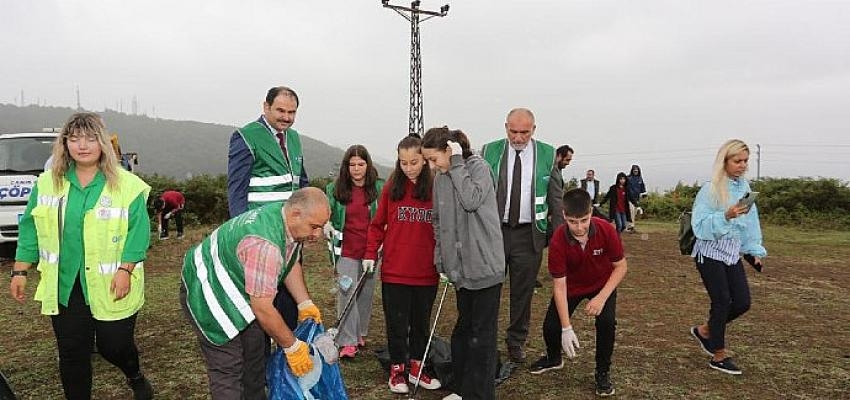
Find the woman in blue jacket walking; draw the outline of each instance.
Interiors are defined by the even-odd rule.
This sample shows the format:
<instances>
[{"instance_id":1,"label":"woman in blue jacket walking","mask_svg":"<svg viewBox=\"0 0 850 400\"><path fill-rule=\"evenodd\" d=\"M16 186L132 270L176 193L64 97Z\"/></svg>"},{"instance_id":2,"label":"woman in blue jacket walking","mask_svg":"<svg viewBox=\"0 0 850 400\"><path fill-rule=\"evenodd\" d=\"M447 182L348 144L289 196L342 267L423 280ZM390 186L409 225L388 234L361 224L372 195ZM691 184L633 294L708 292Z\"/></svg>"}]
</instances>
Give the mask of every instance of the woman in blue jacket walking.
<instances>
[{"instance_id":1,"label":"woman in blue jacket walking","mask_svg":"<svg viewBox=\"0 0 850 400\"><path fill-rule=\"evenodd\" d=\"M712 180L701 187L693 205L692 228L697 239L692 254L711 301L708 322L691 328L691 333L698 341L702 349L712 357L709 364L711 368L728 374L739 375L741 371L726 353L726 325L746 312L750 307L750 292L741 257L751 256L753 264L760 267L766 251L762 244L762 235L756 205L748 206L738 201L751 189L744 175L747 169L750 152L748 147L742 140L732 139L723 144L718 152L714 163Z\"/></svg>"}]
</instances>

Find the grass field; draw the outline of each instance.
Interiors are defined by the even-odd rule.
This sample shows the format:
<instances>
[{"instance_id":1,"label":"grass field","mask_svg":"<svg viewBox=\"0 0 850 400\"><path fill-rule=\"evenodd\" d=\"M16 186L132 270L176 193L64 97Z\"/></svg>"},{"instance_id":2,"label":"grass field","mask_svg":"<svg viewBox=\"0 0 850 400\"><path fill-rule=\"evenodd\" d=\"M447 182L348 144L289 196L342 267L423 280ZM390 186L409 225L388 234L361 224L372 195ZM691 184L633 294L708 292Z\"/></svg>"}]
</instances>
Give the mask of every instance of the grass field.
<instances>
[{"instance_id":1,"label":"grass field","mask_svg":"<svg viewBox=\"0 0 850 400\"><path fill-rule=\"evenodd\" d=\"M638 226L642 233L623 236L630 270L618 292L618 331L611 376L619 398L644 399L698 398L703 399L739 398L744 399L850 399L850 232L815 233L791 228L766 227L765 240L769 253L763 274L747 268L753 299L752 310L730 326L726 343L744 373L737 378L708 369L708 360L688 333L689 327L706 319L709 303L691 258L678 255L674 224L645 222ZM147 302L138 319L137 339L145 372L152 381L160 399L207 399L206 376L194 336L181 314L176 296L182 255L189 246L203 237L209 229L189 230L184 241L154 242L147 264ZM21 306L4 293L0 302L0 368L22 399L61 399L54 339L48 317L39 315L39 304L31 300ZM564 369L536 376L521 368L496 390L499 399L593 399L594 341L593 320L575 313L573 321L582 345L578 358L567 361ZM375 296L375 311L367 350L352 361L343 361L343 371L351 399L404 399L387 392L386 376L370 351L384 345L384 323L378 289ZM333 275L320 244L309 247L305 261L310 292L328 320L334 312ZM94 399L125 399L131 396L119 371L95 355ZM543 351L540 325L552 290L545 263L539 275L544 287L535 294L528 350L531 361ZM450 289L437 330L439 336L448 337L455 321L454 297ZM448 392L419 391L419 399L440 399ZM507 316L507 289L503 294L500 328L504 326ZM4 273L0 282L8 293L8 274ZM32 276L28 290L31 298L37 279Z\"/></svg>"}]
</instances>

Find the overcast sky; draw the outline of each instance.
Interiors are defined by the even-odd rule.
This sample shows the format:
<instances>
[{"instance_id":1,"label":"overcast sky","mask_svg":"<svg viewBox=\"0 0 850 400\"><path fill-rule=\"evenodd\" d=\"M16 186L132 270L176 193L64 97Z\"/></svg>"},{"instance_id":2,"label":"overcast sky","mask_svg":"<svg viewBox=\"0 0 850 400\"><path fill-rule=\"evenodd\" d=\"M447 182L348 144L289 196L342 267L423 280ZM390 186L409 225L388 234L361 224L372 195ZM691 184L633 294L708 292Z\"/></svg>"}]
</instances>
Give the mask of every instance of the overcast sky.
<instances>
[{"instance_id":1,"label":"overcast sky","mask_svg":"<svg viewBox=\"0 0 850 400\"><path fill-rule=\"evenodd\" d=\"M421 24L425 125L464 129L476 147L503 136L506 111L519 105L533 109L537 118L536 138L556 145L568 143L577 150L565 177L581 177L591 167L607 187L618 172L640 163L650 189L667 189L680 179L690 183L708 178L716 149L728 138L737 137L762 148L761 171L762 176L827 176L850 180L850 1L500 1L454 0L448 16ZM75 88L78 84L84 109L122 108L129 113L134 95L142 112L164 118L242 125L258 116L268 87L284 84L295 88L302 100L295 127L304 134L342 148L360 142L385 161L395 159L395 144L407 132L409 76L409 23L376 0L280 1L42 1L0 0L0 102L18 104L23 89L26 103L75 106ZM437 9L445 2L425 0L422 8ZM753 153L750 177L757 175Z\"/></svg>"}]
</instances>

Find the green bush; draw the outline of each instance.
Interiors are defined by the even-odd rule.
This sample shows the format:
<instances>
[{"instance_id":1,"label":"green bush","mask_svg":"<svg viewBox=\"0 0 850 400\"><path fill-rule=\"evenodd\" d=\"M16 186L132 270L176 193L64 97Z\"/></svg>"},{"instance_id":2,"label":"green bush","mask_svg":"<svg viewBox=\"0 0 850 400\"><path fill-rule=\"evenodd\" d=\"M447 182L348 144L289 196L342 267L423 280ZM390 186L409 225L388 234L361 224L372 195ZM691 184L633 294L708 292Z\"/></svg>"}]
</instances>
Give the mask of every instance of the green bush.
<instances>
[{"instance_id":1,"label":"green bush","mask_svg":"<svg viewBox=\"0 0 850 400\"><path fill-rule=\"evenodd\" d=\"M772 224L783 225L809 226L813 229L850 229L850 188L846 182L829 178L766 178L759 181L751 182L751 187L760 193L757 203L761 220ZM652 193L640 201L646 217L661 220L674 221L682 211L690 209L700 186L696 183L689 185L679 183L675 188L662 194Z\"/></svg>"},{"instance_id":2,"label":"green bush","mask_svg":"<svg viewBox=\"0 0 850 400\"><path fill-rule=\"evenodd\" d=\"M184 194L186 201L186 208L183 215L184 224L219 224L227 220L229 216L226 186L227 182L226 175L200 175L179 182L173 178L155 174L139 176L152 187L148 201L148 210L151 217L152 228L156 228L155 213L153 206L154 201L166 190L177 190Z\"/></svg>"}]
</instances>

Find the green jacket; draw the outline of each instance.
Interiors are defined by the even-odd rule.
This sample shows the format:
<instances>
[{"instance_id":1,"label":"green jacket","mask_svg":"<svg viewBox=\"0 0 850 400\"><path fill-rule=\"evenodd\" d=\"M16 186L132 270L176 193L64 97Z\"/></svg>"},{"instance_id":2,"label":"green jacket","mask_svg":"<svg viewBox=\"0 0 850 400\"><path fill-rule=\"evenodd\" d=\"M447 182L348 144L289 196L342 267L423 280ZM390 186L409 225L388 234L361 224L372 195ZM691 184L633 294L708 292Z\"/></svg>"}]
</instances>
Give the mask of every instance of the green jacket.
<instances>
[{"instance_id":1,"label":"green jacket","mask_svg":"<svg viewBox=\"0 0 850 400\"><path fill-rule=\"evenodd\" d=\"M141 194L146 200L150 187L139 178L126 170L118 169L119 190L113 190L106 184L92 209L84 212L82 234L83 252L82 279L86 287L87 298L93 317L98 320L107 321L124 319L138 312L144 302L144 268L141 262L137 264L131 277L130 290L126 297L116 301L110 289L113 276L121 265L123 252L129 232L130 206ZM42 315L57 315L59 302L60 249L65 248L61 241L63 220L65 220L70 182L66 180L60 188L54 186L51 173L42 173L37 182L37 198L31 214L37 236L39 260L38 267L41 278L34 298L42 303ZM149 224L145 233L149 235Z\"/></svg>"},{"instance_id":2,"label":"green jacket","mask_svg":"<svg viewBox=\"0 0 850 400\"><path fill-rule=\"evenodd\" d=\"M285 259L287 241L286 226L282 202L273 202L261 207L250 210L226 222L214 231L198 245L189 249L184 258L182 279L187 291L187 303L192 319L208 341L216 345L226 344L240 333L256 318L250 306L250 299L245 290L245 279L244 268L236 253L238 244L246 236L258 236L276 245ZM282 282L298 258L301 249L299 244L281 269L277 282Z\"/></svg>"},{"instance_id":3,"label":"green jacket","mask_svg":"<svg viewBox=\"0 0 850 400\"><path fill-rule=\"evenodd\" d=\"M250 123L238 131L251 152L254 160L251 171L251 177L248 188L248 209L253 209L273 201L286 201L299 186L299 182L303 167L302 148L299 133L293 129L287 129L285 136L287 156L284 157L277 139L271 135L269 130L259 122L255 121Z\"/></svg>"},{"instance_id":4,"label":"green jacket","mask_svg":"<svg viewBox=\"0 0 850 400\"><path fill-rule=\"evenodd\" d=\"M345 224L346 205L339 202L334 196L336 182L331 182L326 186L325 191L329 201L331 212L330 222L333 229L330 240L328 240L328 250L330 262L335 266L341 254L343 239L343 231ZM376 188L378 195L374 201L370 204L370 219L373 218L376 212L378 199L385 183L383 179L376 180Z\"/></svg>"},{"instance_id":5,"label":"green jacket","mask_svg":"<svg viewBox=\"0 0 850 400\"><path fill-rule=\"evenodd\" d=\"M533 183L532 192L534 196L533 207L533 214L537 231L545 234L547 231L549 206L547 200L549 182L554 165L555 151L552 146L534 139L535 148L534 157ZM505 178L500 181L501 167L502 163L506 156L507 144L507 139L501 139L485 145L482 150L483 157L490 166L492 175L497 191L500 184L505 184ZM501 216L505 206L504 201L498 205Z\"/></svg>"}]
</instances>

